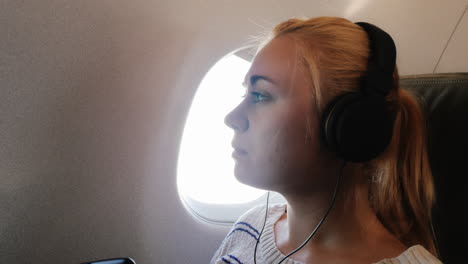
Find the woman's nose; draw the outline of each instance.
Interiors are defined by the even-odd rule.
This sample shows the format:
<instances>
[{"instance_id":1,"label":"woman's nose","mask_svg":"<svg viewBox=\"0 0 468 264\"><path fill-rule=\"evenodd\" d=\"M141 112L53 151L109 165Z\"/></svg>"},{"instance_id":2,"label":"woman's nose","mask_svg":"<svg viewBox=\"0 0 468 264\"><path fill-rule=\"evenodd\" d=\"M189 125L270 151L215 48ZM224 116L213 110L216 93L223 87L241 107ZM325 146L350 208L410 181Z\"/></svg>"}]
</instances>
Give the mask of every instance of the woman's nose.
<instances>
[{"instance_id":1,"label":"woman's nose","mask_svg":"<svg viewBox=\"0 0 468 264\"><path fill-rule=\"evenodd\" d=\"M247 118L242 116L238 111L240 109L236 108L227 114L224 120L224 122L227 126L231 128L236 132L242 132L248 129L249 123Z\"/></svg>"}]
</instances>

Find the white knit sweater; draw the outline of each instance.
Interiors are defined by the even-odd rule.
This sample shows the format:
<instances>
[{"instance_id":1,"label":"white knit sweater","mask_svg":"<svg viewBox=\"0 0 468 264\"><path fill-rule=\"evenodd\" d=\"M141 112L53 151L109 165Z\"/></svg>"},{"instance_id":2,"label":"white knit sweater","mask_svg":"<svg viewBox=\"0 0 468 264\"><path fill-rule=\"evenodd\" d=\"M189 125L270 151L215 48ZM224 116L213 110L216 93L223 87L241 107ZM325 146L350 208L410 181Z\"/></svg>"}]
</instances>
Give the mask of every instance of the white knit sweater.
<instances>
[{"instance_id":1,"label":"white knit sweater","mask_svg":"<svg viewBox=\"0 0 468 264\"><path fill-rule=\"evenodd\" d=\"M253 264L253 254L256 241L263 224L265 212L265 205L254 207L240 217L233 226L230 231L213 257L210 263L215 264ZM278 263L285 257L276 246L274 235L274 226L285 210L286 204L275 204L269 206L267 219L264 230L257 248L257 264L273 264ZM395 258L385 259L374 264L437 264L442 262L432 255L423 247L419 245L414 245ZM288 264L303 264L289 258L281 263Z\"/></svg>"}]
</instances>

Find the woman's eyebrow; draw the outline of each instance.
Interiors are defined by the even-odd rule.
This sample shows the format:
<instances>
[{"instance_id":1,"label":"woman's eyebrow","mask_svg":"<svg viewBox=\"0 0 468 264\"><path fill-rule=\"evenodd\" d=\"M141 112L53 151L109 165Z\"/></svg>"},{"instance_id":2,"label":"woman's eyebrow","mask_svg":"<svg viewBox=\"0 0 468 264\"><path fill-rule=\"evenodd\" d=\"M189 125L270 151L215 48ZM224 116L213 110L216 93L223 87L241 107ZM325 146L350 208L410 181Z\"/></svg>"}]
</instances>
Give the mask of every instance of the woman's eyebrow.
<instances>
[{"instance_id":1,"label":"woman's eyebrow","mask_svg":"<svg viewBox=\"0 0 468 264\"><path fill-rule=\"evenodd\" d=\"M258 75L252 75L250 78L250 86L254 86L258 80L264 80L273 84L276 85L276 82L270 78L266 76ZM244 81L242 85L245 87L247 87L247 85L245 81Z\"/></svg>"}]
</instances>

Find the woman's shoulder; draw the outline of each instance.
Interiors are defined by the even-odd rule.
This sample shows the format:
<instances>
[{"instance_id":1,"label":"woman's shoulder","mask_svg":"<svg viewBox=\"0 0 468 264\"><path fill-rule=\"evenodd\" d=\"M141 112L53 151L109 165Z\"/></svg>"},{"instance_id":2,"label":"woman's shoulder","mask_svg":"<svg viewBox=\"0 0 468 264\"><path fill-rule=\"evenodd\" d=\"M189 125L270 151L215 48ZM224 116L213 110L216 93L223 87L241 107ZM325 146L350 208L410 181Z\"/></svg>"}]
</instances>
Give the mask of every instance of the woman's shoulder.
<instances>
[{"instance_id":1,"label":"woman's shoulder","mask_svg":"<svg viewBox=\"0 0 468 264\"><path fill-rule=\"evenodd\" d=\"M261 205L250 208L238 218L214 255L210 263L234 263L240 263L245 259L252 259L253 255L253 249L260 235L265 218L265 205ZM282 212L284 212L286 204L273 204L268 206L268 221L273 221Z\"/></svg>"},{"instance_id":2,"label":"woman's shoulder","mask_svg":"<svg viewBox=\"0 0 468 264\"><path fill-rule=\"evenodd\" d=\"M393 258L384 259L374 264L394 264L398 263L417 264L441 264L442 262L428 251L424 247L420 245L414 245L409 248L402 253L398 256Z\"/></svg>"}]
</instances>

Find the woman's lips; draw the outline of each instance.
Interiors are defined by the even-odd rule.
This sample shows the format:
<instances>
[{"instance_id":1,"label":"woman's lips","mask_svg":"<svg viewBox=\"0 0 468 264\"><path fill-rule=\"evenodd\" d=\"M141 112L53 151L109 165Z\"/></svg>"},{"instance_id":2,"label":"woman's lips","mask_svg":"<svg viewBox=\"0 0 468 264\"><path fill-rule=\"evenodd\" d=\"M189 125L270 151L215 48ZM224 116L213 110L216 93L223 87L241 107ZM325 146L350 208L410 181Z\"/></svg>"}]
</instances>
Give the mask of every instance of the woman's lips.
<instances>
[{"instance_id":1,"label":"woman's lips","mask_svg":"<svg viewBox=\"0 0 468 264\"><path fill-rule=\"evenodd\" d=\"M237 158L239 158L243 156L247 155L247 152L244 150L240 148L234 147L233 145L234 150L232 154L232 157Z\"/></svg>"},{"instance_id":2,"label":"woman's lips","mask_svg":"<svg viewBox=\"0 0 468 264\"><path fill-rule=\"evenodd\" d=\"M243 158L241 157L246 156L246 153L243 153L239 151L235 150L234 150L232 154L232 157L236 159Z\"/></svg>"}]
</instances>

